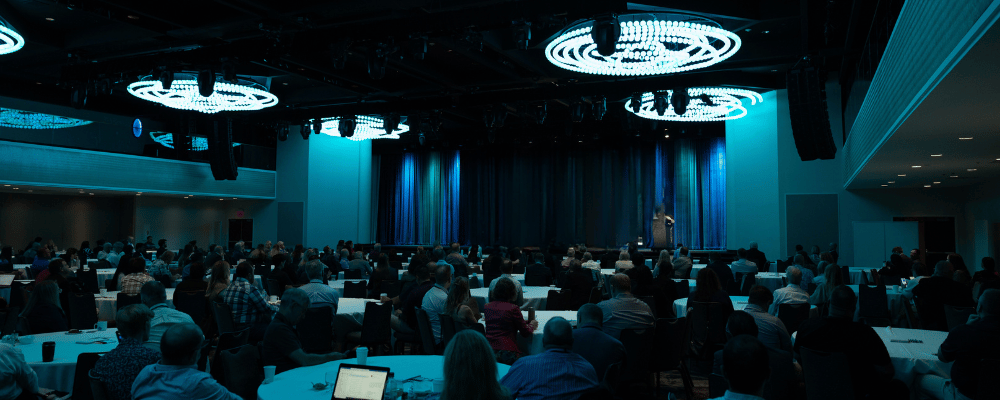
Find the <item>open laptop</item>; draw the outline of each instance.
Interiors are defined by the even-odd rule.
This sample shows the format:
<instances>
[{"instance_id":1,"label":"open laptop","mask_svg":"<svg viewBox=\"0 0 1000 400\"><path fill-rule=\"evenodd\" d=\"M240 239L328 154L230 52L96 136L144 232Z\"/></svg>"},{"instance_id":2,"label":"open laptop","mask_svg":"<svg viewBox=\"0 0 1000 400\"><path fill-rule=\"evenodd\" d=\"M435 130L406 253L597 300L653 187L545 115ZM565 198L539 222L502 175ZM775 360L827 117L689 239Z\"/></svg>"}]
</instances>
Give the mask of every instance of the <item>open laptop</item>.
<instances>
[{"instance_id":1,"label":"open laptop","mask_svg":"<svg viewBox=\"0 0 1000 400\"><path fill-rule=\"evenodd\" d=\"M382 400L390 368L373 366L348 364L340 364L338 373L333 393L332 400Z\"/></svg>"},{"instance_id":2,"label":"open laptop","mask_svg":"<svg viewBox=\"0 0 1000 400\"><path fill-rule=\"evenodd\" d=\"M0 275L0 288L9 288L12 284L15 278L15 274L2 274L4 275Z\"/></svg>"}]
</instances>

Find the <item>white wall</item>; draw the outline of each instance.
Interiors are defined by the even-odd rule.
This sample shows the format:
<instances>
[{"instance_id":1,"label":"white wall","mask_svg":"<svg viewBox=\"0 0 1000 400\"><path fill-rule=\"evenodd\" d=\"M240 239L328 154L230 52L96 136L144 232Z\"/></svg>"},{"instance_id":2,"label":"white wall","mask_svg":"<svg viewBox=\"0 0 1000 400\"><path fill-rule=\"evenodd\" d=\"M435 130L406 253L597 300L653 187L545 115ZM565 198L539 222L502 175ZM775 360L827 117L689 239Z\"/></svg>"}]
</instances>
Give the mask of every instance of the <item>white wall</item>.
<instances>
[{"instance_id":1,"label":"white wall","mask_svg":"<svg viewBox=\"0 0 1000 400\"><path fill-rule=\"evenodd\" d=\"M10 245L16 250L20 250L36 236L41 236L46 241L52 238L59 248L78 248L84 240L90 241L92 247L96 245L96 240L103 239L115 241L123 239L130 234L132 223L132 200L128 197L120 197L14 193L0 194L0 242L3 246Z\"/></svg>"},{"instance_id":2,"label":"white wall","mask_svg":"<svg viewBox=\"0 0 1000 400\"><path fill-rule=\"evenodd\" d=\"M273 200L218 200L218 198L197 198L138 196L135 203L135 235L138 241L144 240L147 235L152 235L155 241L166 238L168 247L172 249L180 248L191 240L197 240L200 247L206 247L211 243L226 244L228 240L229 219L239 219L238 212L244 211L243 219L254 219L253 243L260 243L266 240L275 240L276 222Z\"/></svg>"}]
</instances>

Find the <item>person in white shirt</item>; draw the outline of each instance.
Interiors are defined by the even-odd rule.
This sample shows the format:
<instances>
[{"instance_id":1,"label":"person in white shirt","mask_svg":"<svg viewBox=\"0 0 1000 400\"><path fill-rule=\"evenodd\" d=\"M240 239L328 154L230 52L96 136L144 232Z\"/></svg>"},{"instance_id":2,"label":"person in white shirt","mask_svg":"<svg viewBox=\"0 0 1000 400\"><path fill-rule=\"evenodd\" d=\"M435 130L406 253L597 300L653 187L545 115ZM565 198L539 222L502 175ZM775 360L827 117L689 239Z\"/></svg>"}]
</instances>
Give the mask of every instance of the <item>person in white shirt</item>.
<instances>
[{"instance_id":1,"label":"person in white shirt","mask_svg":"<svg viewBox=\"0 0 1000 400\"><path fill-rule=\"evenodd\" d=\"M737 273L744 273L755 274L759 271L757 265L753 262L747 260L747 250L743 248L739 248L737 251L738 260L733 262L730 267L735 278Z\"/></svg>"},{"instance_id":2,"label":"person in white shirt","mask_svg":"<svg viewBox=\"0 0 1000 400\"><path fill-rule=\"evenodd\" d=\"M427 313L434 336L434 340L436 344L442 343L443 337L439 315L445 312L448 292L451 282L451 270L449 265L445 264L437 265L434 278L436 283L424 296L420 307Z\"/></svg>"},{"instance_id":3,"label":"person in white shirt","mask_svg":"<svg viewBox=\"0 0 1000 400\"><path fill-rule=\"evenodd\" d=\"M30 394L34 394L39 392L38 381L37 375L27 363L21 350L10 344L4 343L0 343L0 399L15 399L25 393ZM23 396L25 399L29 396Z\"/></svg>"},{"instance_id":4,"label":"person in white shirt","mask_svg":"<svg viewBox=\"0 0 1000 400\"><path fill-rule=\"evenodd\" d=\"M801 289L800 285L802 281L802 272L797 266L790 266L786 271L786 275L788 282L786 287L775 290L773 294L774 300L769 309L769 314L777 316L780 304L799 304L808 303L809 299L809 295L806 291Z\"/></svg>"},{"instance_id":5,"label":"person in white shirt","mask_svg":"<svg viewBox=\"0 0 1000 400\"><path fill-rule=\"evenodd\" d=\"M115 242L113 248L109 254L108 252L107 260L111 265L117 268L120 259L123 254L123 249L124 245L120 242ZM105 244L105 248L108 248L107 244Z\"/></svg>"},{"instance_id":6,"label":"person in white shirt","mask_svg":"<svg viewBox=\"0 0 1000 400\"><path fill-rule=\"evenodd\" d=\"M144 283L140 290L140 298L143 304L147 306L155 315L150 321L150 329L149 338L144 344L145 347L159 351L160 349L160 341L165 331L175 324L188 323L194 323L193 319L187 314L167 306L165 289L162 283L158 281L151 281Z\"/></svg>"}]
</instances>

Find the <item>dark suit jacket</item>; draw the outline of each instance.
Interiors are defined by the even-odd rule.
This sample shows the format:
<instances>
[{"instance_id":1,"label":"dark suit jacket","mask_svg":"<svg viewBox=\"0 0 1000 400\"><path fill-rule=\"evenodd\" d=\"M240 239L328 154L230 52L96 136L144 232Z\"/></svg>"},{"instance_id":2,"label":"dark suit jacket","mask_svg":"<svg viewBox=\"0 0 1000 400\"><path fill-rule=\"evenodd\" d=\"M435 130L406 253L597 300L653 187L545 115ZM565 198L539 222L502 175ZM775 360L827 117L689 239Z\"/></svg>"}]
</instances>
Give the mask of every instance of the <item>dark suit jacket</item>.
<instances>
[{"instance_id":1,"label":"dark suit jacket","mask_svg":"<svg viewBox=\"0 0 1000 400\"><path fill-rule=\"evenodd\" d=\"M652 271L643 264L636 264L633 268L627 270L625 273L630 279L632 292L635 297L643 297L653 295L653 280Z\"/></svg>"},{"instance_id":2,"label":"dark suit jacket","mask_svg":"<svg viewBox=\"0 0 1000 400\"><path fill-rule=\"evenodd\" d=\"M759 272L768 272L769 268L769 263L766 258L765 254L758 249L751 248L747 250L747 260L754 262L758 267Z\"/></svg>"},{"instance_id":3,"label":"dark suit jacket","mask_svg":"<svg viewBox=\"0 0 1000 400\"><path fill-rule=\"evenodd\" d=\"M543 286L547 286L551 285L553 280L551 271L548 267L543 264L536 264L538 263L527 266L525 274L525 284L532 281L536 276L541 282L545 282Z\"/></svg>"},{"instance_id":4,"label":"dark suit jacket","mask_svg":"<svg viewBox=\"0 0 1000 400\"><path fill-rule=\"evenodd\" d=\"M917 310L921 313L920 317L928 329L941 330L947 330L947 321L943 305L947 304L956 307L974 307L971 290L962 284L946 277L932 276L920 280L919 284L914 287L912 291L922 306L923 310Z\"/></svg>"},{"instance_id":5,"label":"dark suit jacket","mask_svg":"<svg viewBox=\"0 0 1000 400\"><path fill-rule=\"evenodd\" d=\"M559 287L562 289L569 289L572 291L571 296L571 308L576 311L581 306L589 301L591 289L596 286L592 278L592 273L590 269L582 268L575 272L565 272L559 280Z\"/></svg>"}]
</instances>

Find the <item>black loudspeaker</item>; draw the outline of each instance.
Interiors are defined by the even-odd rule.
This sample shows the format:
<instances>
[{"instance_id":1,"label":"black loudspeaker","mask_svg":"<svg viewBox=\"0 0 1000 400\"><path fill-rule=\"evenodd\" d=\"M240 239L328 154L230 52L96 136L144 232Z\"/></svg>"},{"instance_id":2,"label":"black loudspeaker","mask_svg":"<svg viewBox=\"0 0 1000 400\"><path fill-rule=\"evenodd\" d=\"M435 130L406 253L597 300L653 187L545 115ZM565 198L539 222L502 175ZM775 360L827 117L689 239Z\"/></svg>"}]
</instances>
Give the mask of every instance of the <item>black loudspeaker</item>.
<instances>
[{"instance_id":1,"label":"black loudspeaker","mask_svg":"<svg viewBox=\"0 0 1000 400\"><path fill-rule=\"evenodd\" d=\"M829 119L825 88L826 72L810 67L789 71L786 77L789 111L793 136L801 160L806 161L821 159L834 159L837 151L832 135Z\"/></svg>"},{"instance_id":2,"label":"black loudspeaker","mask_svg":"<svg viewBox=\"0 0 1000 400\"><path fill-rule=\"evenodd\" d=\"M208 149L212 173L215 180L236 180L238 173L236 162L233 154L232 137L232 121L229 117L224 120L216 120L212 121L213 128L208 141Z\"/></svg>"}]
</instances>

